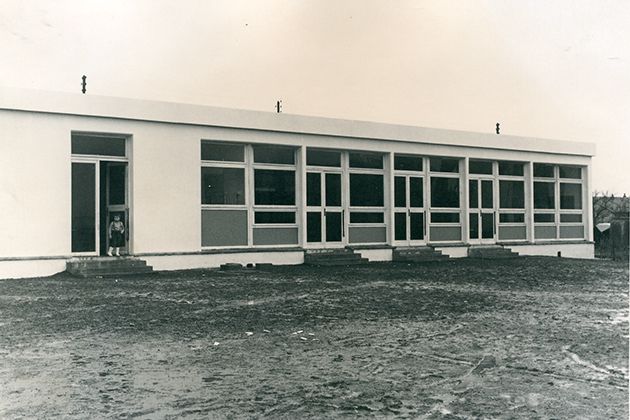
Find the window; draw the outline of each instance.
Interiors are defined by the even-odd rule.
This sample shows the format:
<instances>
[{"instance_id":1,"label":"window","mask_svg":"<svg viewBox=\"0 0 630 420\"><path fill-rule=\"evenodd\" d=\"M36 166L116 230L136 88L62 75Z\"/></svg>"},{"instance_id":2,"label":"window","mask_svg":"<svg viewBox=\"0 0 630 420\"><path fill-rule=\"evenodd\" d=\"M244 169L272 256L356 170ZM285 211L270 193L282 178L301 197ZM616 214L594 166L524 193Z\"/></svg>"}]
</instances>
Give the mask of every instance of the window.
<instances>
[{"instance_id":1,"label":"window","mask_svg":"<svg viewBox=\"0 0 630 420\"><path fill-rule=\"evenodd\" d=\"M255 205L295 205L295 171L274 170L260 169L255 169L254 174Z\"/></svg>"},{"instance_id":2,"label":"window","mask_svg":"<svg viewBox=\"0 0 630 420\"><path fill-rule=\"evenodd\" d=\"M76 134L71 134L71 154L90 155L97 155L122 157L126 156L126 140L124 137L102 136L98 135Z\"/></svg>"},{"instance_id":3,"label":"window","mask_svg":"<svg viewBox=\"0 0 630 420\"><path fill-rule=\"evenodd\" d=\"M534 182L534 209L555 209L555 204L554 183L550 182Z\"/></svg>"},{"instance_id":4,"label":"window","mask_svg":"<svg viewBox=\"0 0 630 420\"><path fill-rule=\"evenodd\" d=\"M582 209L582 193L581 184L565 183L560 183L560 209Z\"/></svg>"},{"instance_id":5,"label":"window","mask_svg":"<svg viewBox=\"0 0 630 420\"><path fill-rule=\"evenodd\" d=\"M434 172L446 172L459 173L459 160L452 158L430 158L430 170Z\"/></svg>"},{"instance_id":6,"label":"window","mask_svg":"<svg viewBox=\"0 0 630 420\"><path fill-rule=\"evenodd\" d=\"M206 141L201 141L201 159L204 160L216 161L235 162L244 162L244 146L240 144L229 144Z\"/></svg>"},{"instance_id":7,"label":"window","mask_svg":"<svg viewBox=\"0 0 630 420\"><path fill-rule=\"evenodd\" d=\"M431 177L431 207L452 208L459 208L459 178Z\"/></svg>"},{"instance_id":8,"label":"window","mask_svg":"<svg viewBox=\"0 0 630 420\"><path fill-rule=\"evenodd\" d=\"M307 151L306 161L307 159L307 165L315 166L336 167L341 167L341 152L322 150L312 149L308 148Z\"/></svg>"},{"instance_id":9,"label":"window","mask_svg":"<svg viewBox=\"0 0 630 420\"><path fill-rule=\"evenodd\" d=\"M371 174L362 174L350 173L350 206L370 206L379 207L384 205L384 186L383 175Z\"/></svg>"},{"instance_id":10,"label":"window","mask_svg":"<svg viewBox=\"0 0 630 420\"><path fill-rule=\"evenodd\" d=\"M244 168L231 168L201 167L201 188L202 204L209 204L240 205L245 204L244 179Z\"/></svg>"},{"instance_id":11,"label":"window","mask_svg":"<svg viewBox=\"0 0 630 420\"><path fill-rule=\"evenodd\" d=\"M492 162L488 161L481 161L469 160L469 174L493 174Z\"/></svg>"},{"instance_id":12,"label":"window","mask_svg":"<svg viewBox=\"0 0 630 420\"><path fill-rule=\"evenodd\" d=\"M366 223L370 224L375 223L384 223L384 214L381 212L350 212L350 223Z\"/></svg>"},{"instance_id":13,"label":"window","mask_svg":"<svg viewBox=\"0 0 630 420\"><path fill-rule=\"evenodd\" d=\"M499 175L520 176L524 176L524 166L522 163L504 162L499 161Z\"/></svg>"},{"instance_id":14,"label":"window","mask_svg":"<svg viewBox=\"0 0 630 420\"><path fill-rule=\"evenodd\" d=\"M524 223L525 219L524 218L524 214L522 213L501 213L499 216L499 222L502 223Z\"/></svg>"},{"instance_id":15,"label":"window","mask_svg":"<svg viewBox=\"0 0 630 420\"><path fill-rule=\"evenodd\" d=\"M423 170L423 165L421 157L400 155L396 154L394 157L394 170L414 171L418 171L419 172Z\"/></svg>"},{"instance_id":16,"label":"window","mask_svg":"<svg viewBox=\"0 0 630 420\"><path fill-rule=\"evenodd\" d=\"M500 208L516 208L521 209L525 207L524 194L524 181L500 180L499 182Z\"/></svg>"},{"instance_id":17,"label":"window","mask_svg":"<svg viewBox=\"0 0 630 420\"><path fill-rule=\"evenodd\" d=\"M534 222L537 223L555 223L555 214L553 213L535 213L534 216Z\"/></svg>"},{"instance_id":18,"label":"window","mask_svg":"<svg viewBox=\"0 0 630 420\"><path fill-rule=\"evenodd\" d=\"M534 177L539 177L554 178L554 165L537 163L533 164L534 173Z\"/></svg>"},{"instance_id":19,"label":"window","mask_svg":"<svg viewBox=\"0 0 630 420\"><path fill-rule=\"evenodd\" d=\"M349 155L349 166L352 168L360 168L379 169L383 169L383 157L381 154L369 153L354 153L350 152Z\"/></svg>"},{"instance_id":20,"label":"window","mask_svg":"<svg viewBox=\"0 0 630 420\"><path fill-rule=\"evenodd\" d=\"M306 182L307 186L307 190L306 194L308 206L317 206L321 205L321 176L318 172L316 173L307 173L307 178Z\"/></svg>"},{"instance_id":21,"label":"window","mask_svg":"<svg viewBox=\"0 0 630 420\"><path fill-rule=\"evenodd\" d=\"M563 166L559 166L559 174L560 178L577 179L581 179L581 168L579 167Z\"/></svg>"},{"instance_id":22,"label":"window","mask_svg":"<svg viewBox=\"0 0 630 420\"><path fill-rule=\"evenodd\" d=\"M459 223L459 213L438 213L432 212L431 215L431 223Z\"/></svg>"},{"instance_id":23,"label":"window","mask_svg":"<svg viewBox=\"0 0 630 420\"><path fill-rule=\"evenodd\" d=\"M406 190L406 178L397 176L394 179L394 197L395 207L405 207L407 203Z\"/></svg>"},{"instance_id":24,"label":"window","mask_svg":"<svg viewBox=\"0 0 630 420\"><path fill-rule=\"evenodd\" d=\"M287 212L255 211L255 224L295 224L295 212Z\"/></svg>"},{"instance_id":25,"label":"window","mask_svg":"<svg viewBox=\"0 0 630 420\"><path fill-rule=\"evenodd\" d=\"M560 222L563 223L581 223L582 221L582 214L561 214L560 217Z\"/></svg>"},{"instance_id":26,"label":"window","mask_svg":"<svg viewBox=\"0 0 630 420\"><path fill-rule=\"evenodd\" d=\"M253 145L254 158L254 162L257 163L286 164L295 165L295 149L291 147L279 146L257 145Z\"/></svg>"}]
</instances>

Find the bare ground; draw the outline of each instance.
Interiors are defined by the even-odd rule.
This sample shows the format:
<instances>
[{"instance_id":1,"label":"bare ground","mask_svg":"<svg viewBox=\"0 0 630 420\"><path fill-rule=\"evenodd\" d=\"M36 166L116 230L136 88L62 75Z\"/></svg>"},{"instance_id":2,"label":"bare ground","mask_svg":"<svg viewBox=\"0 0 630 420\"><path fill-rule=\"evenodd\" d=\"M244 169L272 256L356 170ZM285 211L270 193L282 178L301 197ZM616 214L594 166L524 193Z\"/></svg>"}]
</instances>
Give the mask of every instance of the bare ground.
<instances>
[{"instance_id":1,"label":"bare ground","mask_svg":"<svg viewBox=\"0 0 630 420\"><path fill-rule=\"evenodd\" d=\"M420 265L386 263L346 268L277 267L266 270L170 272L145 277L77 279L63 275L42 279L0 281L0 418L133 418L326 418L349 417L404 418L561 418L628 419L628 263L542 258L489 261L463 260Z\"/></svg>"}]
</instances>

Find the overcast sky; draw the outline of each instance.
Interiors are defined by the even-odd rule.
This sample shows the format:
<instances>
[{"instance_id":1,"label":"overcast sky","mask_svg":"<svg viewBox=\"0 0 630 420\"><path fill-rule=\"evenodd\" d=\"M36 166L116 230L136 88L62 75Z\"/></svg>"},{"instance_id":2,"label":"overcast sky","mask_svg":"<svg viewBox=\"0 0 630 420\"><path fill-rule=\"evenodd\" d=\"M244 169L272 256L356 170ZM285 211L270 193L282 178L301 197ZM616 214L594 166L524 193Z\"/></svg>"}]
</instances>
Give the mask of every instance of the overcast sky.
<instances>
[{"instance_id":1,"label":"overcast sky","mask_svg":"<svg viewBox=\"0 0 630 420\"><path fill-rule=\"evenodd\" d=\"M6 86L80 93L80 75L88 75L88 94L142 98L237 108L273 111L276 99L282 99L285 113L312 115L494 133L495 122L500 122L504 134L596 142L598 151L594 163L594 189L630 194L630 1L579 0L393 1L339 0L195 1L191 0L49 1L0 0L0 83Z\"/></svg>"}]
</instances>

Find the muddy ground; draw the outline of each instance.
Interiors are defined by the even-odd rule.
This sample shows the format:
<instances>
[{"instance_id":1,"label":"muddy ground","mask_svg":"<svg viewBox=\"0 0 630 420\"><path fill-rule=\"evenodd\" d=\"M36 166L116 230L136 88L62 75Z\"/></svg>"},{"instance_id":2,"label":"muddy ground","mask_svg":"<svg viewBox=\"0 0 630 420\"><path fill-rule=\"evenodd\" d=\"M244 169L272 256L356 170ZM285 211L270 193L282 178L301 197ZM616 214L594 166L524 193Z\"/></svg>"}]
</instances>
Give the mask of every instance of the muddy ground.
<instances>
[{"instance_id":1,"label":"muddy ground","mask_svg":"<svg viewBox=\"0 0 630 420\"><path fill-rule=\"evenodd\" d=\"M403 418L559 418L628 419L628 263L547 258L522 258L487 262L464 260L416 265L385 263L349 268L276 267L263 270L175 272L129 278L77 279L63 275L42 279L0 281L0 418L104 418L326 418L349 417Z\"/></svg>"}]
</instances>

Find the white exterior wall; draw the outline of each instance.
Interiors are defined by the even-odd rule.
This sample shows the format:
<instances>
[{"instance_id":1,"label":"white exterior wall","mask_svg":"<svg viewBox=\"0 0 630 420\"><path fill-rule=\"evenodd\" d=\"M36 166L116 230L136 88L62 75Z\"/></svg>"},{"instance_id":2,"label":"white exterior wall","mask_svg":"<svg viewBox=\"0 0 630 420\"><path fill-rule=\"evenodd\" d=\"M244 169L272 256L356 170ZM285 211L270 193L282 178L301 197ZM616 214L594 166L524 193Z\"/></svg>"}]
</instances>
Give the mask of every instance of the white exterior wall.
<instances>
[{"instance_id":1,"label":"white exterior wall","mask_svg":"<svg viewBox=\"0 0 630 420\"><path fill-rule=\"evenodd\" d=\"M562 257L586 259L594 259L594 243L581 243L565 244L561 243L544 244L509 245L505 247L522 255L529 256L557 256L559 251Z\"/></svg>"},{"instance_id":2,"label":"white exterior wall","mask_svg":"<svg viewBox=\"0 0 630 420\"><path fill-rule=\"evenodd\" d=\"M69 254L71 225L70 215L71 203L70 176L71 172L70 157L70 138L64 127L65 118L55 115L0 111L0 193L0 257L60 256Z\"/></svg>"},{"instance_id":3,"label":"white exterior wall","mask_svg":"<svg viewBox=\"0 0 630 420\"><path fill-rule=\"evenodd\" d=\"M190 128L159 124L135 123L130 125L129 130L133 133L131 167L132 190L131 215L132 221L131 244L134 253L161 252L189 252L198 251L201 246L200 170L200 138L194 136Z\"/></svg>"}]
</instances>

